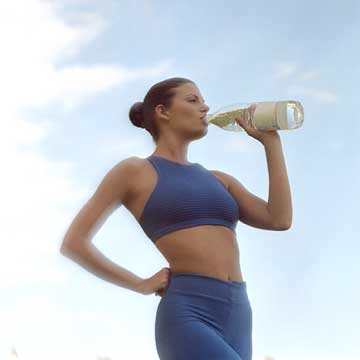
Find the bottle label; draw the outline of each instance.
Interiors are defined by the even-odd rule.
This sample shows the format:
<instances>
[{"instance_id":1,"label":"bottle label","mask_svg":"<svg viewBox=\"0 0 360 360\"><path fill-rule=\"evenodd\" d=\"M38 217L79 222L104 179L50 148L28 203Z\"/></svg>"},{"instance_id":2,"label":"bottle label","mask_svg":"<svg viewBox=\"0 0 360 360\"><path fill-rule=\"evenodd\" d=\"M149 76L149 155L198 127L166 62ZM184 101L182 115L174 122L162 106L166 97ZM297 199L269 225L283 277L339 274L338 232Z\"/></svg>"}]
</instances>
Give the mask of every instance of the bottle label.
<instances>
[{"instance_id":1,"label":"bottle label","mask_svg":"<svg viewBox=\"0 0 360 360\"><path fill-rule=\"evenodd\" d=\"M276 107L276 118L278 127L280 130L285 129L283 130L288 129L289 124L288 123L287 110L288 112L288 101L278 101Z\"/></svg>"},{"instance_id":2,"label":"bottle label","mask_svg":"<svg viewBox=\"0 0 360 360\"><path fill-rule=\"evenodd\" d=\"M257 102L255 111L254 116L254 127L258 130L278 130L279 126L276 121L277 115L277 102L271 101L267 101L263 102Z\"/></svg>"}]
</instances>

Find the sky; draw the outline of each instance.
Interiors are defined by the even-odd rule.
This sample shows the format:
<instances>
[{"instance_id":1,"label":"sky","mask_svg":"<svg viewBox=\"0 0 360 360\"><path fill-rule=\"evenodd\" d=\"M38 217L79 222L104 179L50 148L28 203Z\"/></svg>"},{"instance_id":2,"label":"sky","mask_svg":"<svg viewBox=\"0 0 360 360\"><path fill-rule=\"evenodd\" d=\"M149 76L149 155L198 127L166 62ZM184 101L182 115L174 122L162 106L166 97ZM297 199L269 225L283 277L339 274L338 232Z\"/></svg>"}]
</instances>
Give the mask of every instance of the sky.
<instances>
[{"instance_id":1,"label":"sky","mask_svg":"<svg viewBox=\"0 0 360 360\"><path fill-rule=\"evenodd\" d=\"M299 129L279 131L291 190L293 213L292 227L286 231L263 230L238 222L236 230L241 267L253 313L253 360L360 360L360 350L358 345L360 316L358 203L360 198L360 154L359 149L360 123L358 119L360 4L356 1L258 1L246 2L230 0L226 2L190 1L36 0L2 0L0 4L0 96L0 159L1 163L0 204L0 358L29 360L62 359L158 359L154 334L155 315L160 297L139 294L100 279L59 253L62 238L74 216L93 193L107 171L120 161L131 156L146 157L154 151L154 145L148 132L131 124L127 113L134 102L142 101L151 85L171 77L186 77L195 81L211 112L229 104L265 101L298 100L304 107L304 123ZM188 160L234 175L249 191L267 201L269 186L267 164L263 145L244 132L225 131L210 124L206 136L190 144ZM149 277L169 264L123 205L113 213L98 231L92 242L105 256L143 278Z\"/></svg>"}]
</instances>

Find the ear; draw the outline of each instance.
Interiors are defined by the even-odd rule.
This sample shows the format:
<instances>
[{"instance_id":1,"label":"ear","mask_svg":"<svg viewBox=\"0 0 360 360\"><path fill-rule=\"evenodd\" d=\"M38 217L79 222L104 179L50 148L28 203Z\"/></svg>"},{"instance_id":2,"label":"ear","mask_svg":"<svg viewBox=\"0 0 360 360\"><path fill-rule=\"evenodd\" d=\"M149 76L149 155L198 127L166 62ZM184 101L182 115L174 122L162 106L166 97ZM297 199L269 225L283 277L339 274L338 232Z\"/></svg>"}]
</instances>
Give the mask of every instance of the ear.
<instances>
[{"instance_id":1,"label":"ear","mask_svg":"<svg viewBox=\"0 0 360 360\"><path fill-rule=\"evenodd\" d=\"M155 112L158 118L161 118L167 120L169 119L169 112L163 104L157 104L155 108Z\"/></svg>"}]
</instances>

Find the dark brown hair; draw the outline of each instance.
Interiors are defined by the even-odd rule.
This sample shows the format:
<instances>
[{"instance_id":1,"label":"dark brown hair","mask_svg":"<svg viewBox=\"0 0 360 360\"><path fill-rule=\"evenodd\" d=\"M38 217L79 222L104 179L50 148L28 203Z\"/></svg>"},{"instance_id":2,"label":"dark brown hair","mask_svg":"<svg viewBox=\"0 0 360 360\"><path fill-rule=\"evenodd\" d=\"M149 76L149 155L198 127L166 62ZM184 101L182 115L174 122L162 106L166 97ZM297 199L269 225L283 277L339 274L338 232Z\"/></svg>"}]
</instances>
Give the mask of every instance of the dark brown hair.
<instances>
[{"instance_id":1,"label":"dark brown hair","mask_svg":"<svg viewBox=\"0 0 360 360\"><path fill-rule=\"evenodd\" d=\"M144 98L144 102L137 102L133 104L129 111L129 117L131 121L135 126L146 129L152 136L154 144L158 142L159 136L159 130L155 121L155 107L160 104L162 104L167 108L171 107L175 93L174 89L186 83L195 83L191 80L186 78L175 77L164 80L153 85L149 90Z\"/></svg>"}]
</instances>

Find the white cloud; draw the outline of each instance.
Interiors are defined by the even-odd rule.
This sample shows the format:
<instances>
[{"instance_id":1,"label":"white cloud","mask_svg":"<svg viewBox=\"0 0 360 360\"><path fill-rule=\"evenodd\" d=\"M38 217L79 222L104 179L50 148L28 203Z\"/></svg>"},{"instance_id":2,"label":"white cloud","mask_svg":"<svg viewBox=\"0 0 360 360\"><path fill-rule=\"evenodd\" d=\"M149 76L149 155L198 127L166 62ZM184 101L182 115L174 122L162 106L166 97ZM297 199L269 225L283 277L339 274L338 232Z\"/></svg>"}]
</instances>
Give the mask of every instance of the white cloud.
<instances>
[{"instance_id":1,"label":"white cloud","mask_svg":"<svg viewBox=\"0 0 360 360\"><path fill-rule=\"evenodd\" d=\"M297 68L296 64L292 63L280 63L275 65L275 70L274 77L277 78L287 78L291 75L292 75L296 72Z\"/></svg>"},{"instance_id":2,"label":"white cloud","mask_svg":"<svg viewBox=\"0 0 360 360\"><path fill-rule=\"evenodd\" d=\"M314 71L306 71L302 73L301 72L298 76L298 79L302 81L313 80L319 77L319 73Z\"/></svg>"},{"instance_id":3,"label":"white cloud","mask_svg":"<svg viewBox=\"0 0 360 360\"><path fill-rule=\"evenodd\" d=\"M280 63L275 65L274 78L288 80L292 75L296 81L304 81L316 79L320 75L314 71L307 71L303 72L299 71L298 66L293 63ZM334 103L337 101L337 97L334 93L329 90L314 89L314 88L296 85L288 86L288 92L290 95L295 97L298 96L310 97L316 100L320 103Z\"/></svg>"},{"instance_id":4,"label":"white cloud","mask_svg":"<svg viewBox=\"0 0 360 360\"><path fill-rule=\"evenodd\" d=\"M134 79L161 74L171 65L171 59L164 61L156 66L133 70L128 70L119 66L97 64L88 66L72 65L56 68L55 63L61 59L76 55L84 45L92 41L104 28L104 21L96 15L87 13L79 17L81 25L67 25L58 15L52 3L38 0L15 1L0 4L0 39L3 45L0 67L0 91L3 101L0 110L0 158L2 169L0 193L2 201L0 212L2 223L0 237L7 250L0 255L0 273L7 274L0 283L0 288L19 287L25 284L64 280L63 274L55 268L55 258L59 256L58 249L61 238L74 213L89 195L90 189L83 185L77 183L72 174L72 164L68 162L52 161L34 148L55 129L50 119L44 119L36 124L27 118L27 109L32 108L42 108L58 102L68 111L87 98ZM40 256L45 256L44 260L39 261Z\"/></svg>"},{"instance_id":5,"label":"white cloud","mask_svg":"<svg viewBox=\"0 0 360 360\"><path fill-rule=\"evenodd\" d=\"M39 151L41 142L57 130L52 119L43 116L34 123L28 116L28 110L41 110L56 103L69 111L91 96L138 78L152 77L161 74L168 69L173 59L168 59L156 65L133 70L116 65L97 64L85 66L80 64L57 66L66 59L75 58L84 46L92 42L106 27L105 21L96 14L86 13L73 18L71 26L59 16L57 2L36 0L0 2L0 14L2 53L0 61L0 93L2 100L0 111L0 160L1 164L0 195L1 200L0 215L1 222L0 235L2 250L0 254L0 291L6 291L8 298L27 287L34 289L47 289L66 282L71 270L61 268L59 246L66 229L79 207L90 194L91 189L76 179L73 174L73 163L65 161L54 161ZM95 349L73 343L69 331L74 325L73 314L59 305L51 303L47 298L39 296L29 298L22 296L10 305L1 304L0 313L0 358L10 357L12 345L17 350L20 359L62 359L95 358ZM80 327L85 321L94 321L89 313L83 312L81 321L77 320ZM60 340L68 343L69 347L62 347L55 354L52 349ZM106 349L99 347L99 354ZM35 339L42 339L38 344Z\"/></svg>"},{"instance_id":6,"label":"white cloud","mask_svg":"<svg viewBox=\"0 0 360 360\"><path fill-rule=\"evenodd\" d=\"M325 90L315 89L309 87L297 86L291 86L288 88L288 92L293 96L306 96L314 99L321 103L329 104L336 103L338 98L337 95L329 90Z\"/></svg>"}]
</instances>

